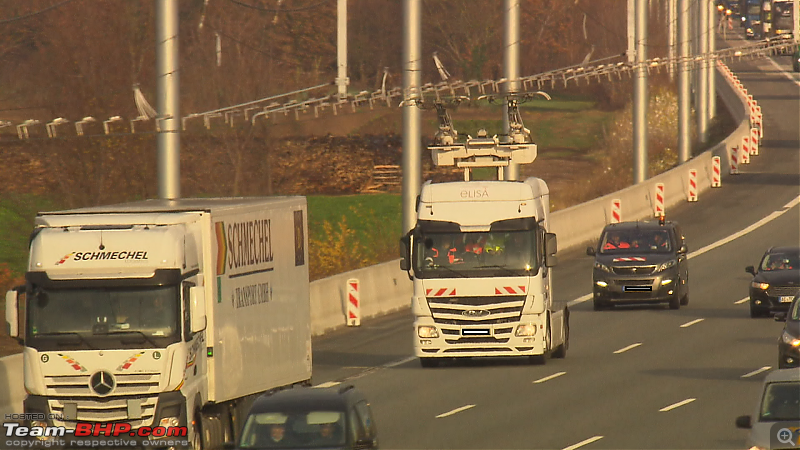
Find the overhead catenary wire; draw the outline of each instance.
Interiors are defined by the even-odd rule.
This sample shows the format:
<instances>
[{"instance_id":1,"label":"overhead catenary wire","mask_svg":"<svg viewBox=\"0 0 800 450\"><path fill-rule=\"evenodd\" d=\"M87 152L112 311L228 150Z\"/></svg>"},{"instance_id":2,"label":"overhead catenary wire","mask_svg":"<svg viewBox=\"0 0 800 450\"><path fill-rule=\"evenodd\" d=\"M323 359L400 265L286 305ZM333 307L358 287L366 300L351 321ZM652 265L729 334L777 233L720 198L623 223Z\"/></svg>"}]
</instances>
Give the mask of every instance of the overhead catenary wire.
<instances>
[{"instance_id":1,"label":"overhead catenary wire","mask_svg":"<svg viewBox=\"0 0 800 450\"><path fill-rule=\"evenodd\" d=\"M7 19L0 20L0 25L24 20L35 16L40 15L61 7L73 1L74 0L65 0L60 3L53 5L42 10L20 16Z\"/></svg>"}]
</instances>

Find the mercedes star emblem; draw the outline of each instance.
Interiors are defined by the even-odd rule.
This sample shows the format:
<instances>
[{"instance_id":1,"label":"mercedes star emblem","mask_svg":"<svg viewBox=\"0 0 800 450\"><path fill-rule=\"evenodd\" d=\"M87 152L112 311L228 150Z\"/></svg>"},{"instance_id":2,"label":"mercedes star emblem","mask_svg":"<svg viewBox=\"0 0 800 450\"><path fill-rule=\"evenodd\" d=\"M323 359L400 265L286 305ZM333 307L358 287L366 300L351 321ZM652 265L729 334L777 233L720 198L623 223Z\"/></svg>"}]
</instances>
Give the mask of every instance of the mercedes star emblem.
<instances>
[{"instance_id":1,"label":"mercedes star emblem","mask_svg":"<svg viewBox=\"0 0 800 450\"><path fill-rule=\"evenodd\" d=\"M91 388L99 395L104 396L110 393L114 389L115 385L115 381L111 373L104 371L100 371L93 374L90 378L89 383Z\"/></svg>"}]
</instances>

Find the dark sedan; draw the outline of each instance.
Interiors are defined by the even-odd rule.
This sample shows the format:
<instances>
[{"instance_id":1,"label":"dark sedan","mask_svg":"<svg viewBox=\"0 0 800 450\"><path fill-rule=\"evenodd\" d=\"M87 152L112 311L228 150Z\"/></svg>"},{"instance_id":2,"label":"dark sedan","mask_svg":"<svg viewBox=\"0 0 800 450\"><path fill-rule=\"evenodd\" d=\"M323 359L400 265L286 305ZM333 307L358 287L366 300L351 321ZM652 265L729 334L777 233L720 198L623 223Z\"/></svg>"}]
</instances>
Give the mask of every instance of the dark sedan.
<instances>
[{"instance_id":1,"label":"dark sedan","mask_svg":"<svg viewBox=\"0 0 800 450\"><path fill-rule=\"evenodd\" d=\"M776 320L786 320L782 333L778 341L779 360L778 365L779 368L789 368L800 367L800 296L796 296L791 305L787 314L780 313L776 315Z\"/></svg>"},{"instance_id":2,"label":"dark sedan","mask_svg":"<svg viewBox=\"0 0 800 450\"><path fill-rule=\"evenodd\" d=\"M757 268L750 266L746 267L746 272L754 275L749 288L750 296L750 317L757 317L768 316L774 313L787 311L794 297L800 293L800 247L773 247L765 252Z\"/></svg>"}]
</instances>

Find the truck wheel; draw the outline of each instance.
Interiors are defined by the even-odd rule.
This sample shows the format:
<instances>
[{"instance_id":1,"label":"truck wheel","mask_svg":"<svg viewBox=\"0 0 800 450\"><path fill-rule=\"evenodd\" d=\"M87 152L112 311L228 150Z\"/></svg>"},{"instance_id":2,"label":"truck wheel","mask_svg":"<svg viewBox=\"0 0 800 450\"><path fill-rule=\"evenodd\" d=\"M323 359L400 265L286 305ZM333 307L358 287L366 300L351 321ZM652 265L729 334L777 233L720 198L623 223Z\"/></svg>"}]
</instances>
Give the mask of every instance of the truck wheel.
<instances>
[{"instance_id":1,"label":"truck wheel","mask_svg":"<svg viewBox=\"0 0 800 450\"><path fill-rule=\"evenodd\" d=\"M194 424L194 430L191 442L191 446L192 450L204 450L204 444L203 435L204 431L202 427L202 421L201 417L199 413L195 415Z\"/></svg>"},{"instance_id":2,"label":"truck wheel","mask_svg":"<svg viewBox=\"0 0 800 450\"><path fill-rule=\"evenodd\" d=\"M689 299L688 292L681 298L680 303L681 306L685 306L689 304Z\"/></svg>"},{"instance_id":3,"label":"truck wheel","mask_svg":"<svg viewBox=\"0 0 800 450\"><path fill-rule=\"evenodd\" d=\"M669 308L675 310L679 309L681 303L680 299L681 298L676 295L674 295L669 301Z\"/></svg>"},{"instance_id":4,"label":"truck wheel","mask_svg":"<svg viewBox=\"0 0 800 450\"><path fill-rule=\"evenodd\" d=\"M429 368L438 367L439 363L438 359L434 358L424 357L420 357L420 363L423 368Z\"/></svg>"},{"instance_id":5,"label":"truck wheel","mask_svg":"<svg viewBox=\"0 0 800 450\"><path fill-rule=\"evenodd\" d=\"M562 329L562 341L561 343L552 354L552 358L565 358L568 349L569 343L569 324L568 315L564 315L564 323Z\"/></svg>"}]
</instances>

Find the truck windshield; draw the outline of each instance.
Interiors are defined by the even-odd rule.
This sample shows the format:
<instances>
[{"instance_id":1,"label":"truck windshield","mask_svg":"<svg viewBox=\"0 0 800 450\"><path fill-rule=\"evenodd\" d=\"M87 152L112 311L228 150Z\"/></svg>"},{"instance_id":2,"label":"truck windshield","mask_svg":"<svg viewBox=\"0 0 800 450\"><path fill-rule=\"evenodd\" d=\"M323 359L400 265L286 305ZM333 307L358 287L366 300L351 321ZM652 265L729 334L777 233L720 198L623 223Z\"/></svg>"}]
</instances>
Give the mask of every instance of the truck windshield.
<instances>
[{"instance_id":1,"label":"truck windshield","mask_svg":"<svg viewBox=\"0 0 800 450\"><path fill-rule=\"evenodd\" d=\"M178 286L167 287L67 289L37 289L32 293L28 302L28 323L26 339L29 345L40 350L66 349L65 345L83 349L87 348L108 349L123 347L164 347L178 340L180 333Z\"/></svg>"},{"instance_id":2,"label":"truck windshield","mask_svg":"<svg viewBox=\"0 0 800 450\"><path fill-rule=\"evenodd\" d=\"M414 272L420 278L489 277L528 276L538 273L537 242L535 231L504 231L502 232L430 233L415 236L413 251Z\"/></svg>"}]
</instances>

